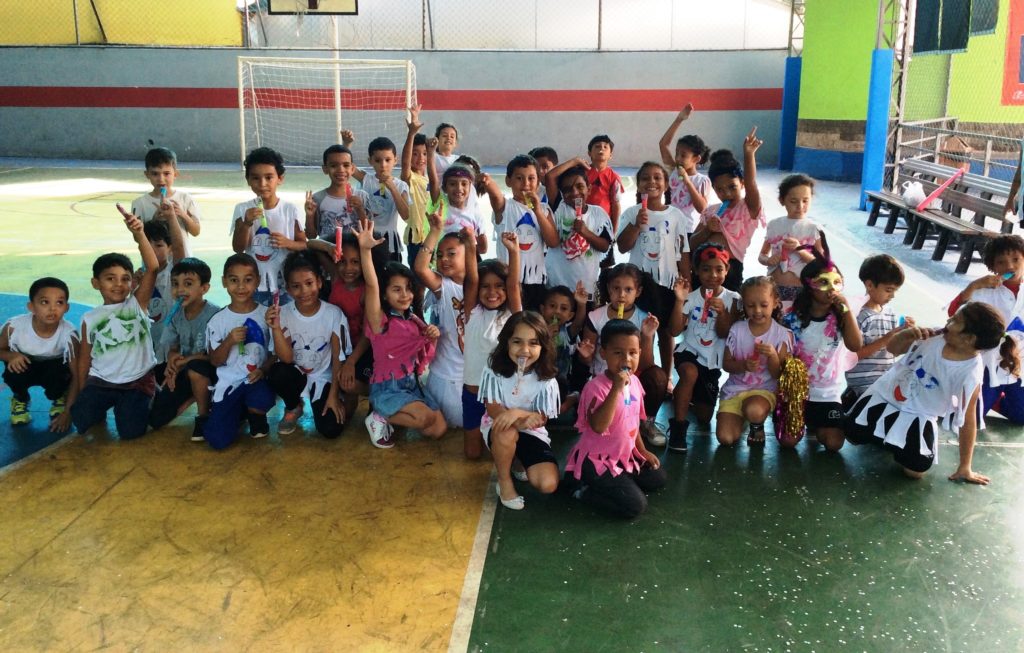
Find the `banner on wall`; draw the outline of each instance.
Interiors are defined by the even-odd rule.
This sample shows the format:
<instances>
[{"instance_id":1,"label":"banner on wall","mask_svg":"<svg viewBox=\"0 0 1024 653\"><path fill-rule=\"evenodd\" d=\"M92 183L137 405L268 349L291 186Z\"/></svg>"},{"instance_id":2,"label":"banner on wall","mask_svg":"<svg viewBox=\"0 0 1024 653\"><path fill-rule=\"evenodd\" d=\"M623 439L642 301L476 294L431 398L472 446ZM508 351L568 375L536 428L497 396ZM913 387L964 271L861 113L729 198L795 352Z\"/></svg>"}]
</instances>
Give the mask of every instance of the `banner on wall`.
<instances>
[{"instance_id":1,"label":"banner on wall","mask_svg":"<svg viewBox=\"0 0 1024 653\"><path fill-rule=\"evenodd\" d=\"M1004 70L1002 105L1011 105L1024 106L1024 62L1022 58L1024 54L1024 15L1024 3L1016 2L1011 2L1010 6Z\"/></svg>"}]
</instances>

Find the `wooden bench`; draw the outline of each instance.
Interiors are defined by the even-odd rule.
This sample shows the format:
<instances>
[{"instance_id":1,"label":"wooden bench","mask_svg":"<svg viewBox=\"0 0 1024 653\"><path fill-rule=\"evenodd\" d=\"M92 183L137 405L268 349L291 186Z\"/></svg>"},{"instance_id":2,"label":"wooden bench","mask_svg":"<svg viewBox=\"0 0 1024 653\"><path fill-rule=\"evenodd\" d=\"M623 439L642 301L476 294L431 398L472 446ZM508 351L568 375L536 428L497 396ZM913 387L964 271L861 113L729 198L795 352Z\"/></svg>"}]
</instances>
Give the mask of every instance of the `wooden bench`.
<instances>
[{"instance_id":1,"label":"wooden bench","mask_svg":"<svg viewBox=\"0 0 1024 653\"><path fill-rule=\"evenodd\" d=\"M873 191L866 193L873 203L867 224L875 226L883 205L889 209L884 233L894 233L899 219L903 217L906 228L904 243L912 245L912 249L922 249L927 239L936 238L932 260L941 260L951 245L959 246L960 252L956 273L965 273L973 260L975 252L982 250L986 242L1002 233L1011 233L1014 223L1005 219L1004 212L1005 198L1009 191L1009 183L976 175L965 174L940 195L941 208L917 211L915 207L909 207L900 195L885 191ZM915 181L921 184L926 194L930 194L953 173L955 169L919 160L907 160L900 166L898 180L899 188L906 181ZM995 220L1000 231L989 230L986 225L986 220ZM994 200L1001 195L1002 201ZM964 212L970 213L969 219Z\"/></svg>"}]
</instances>

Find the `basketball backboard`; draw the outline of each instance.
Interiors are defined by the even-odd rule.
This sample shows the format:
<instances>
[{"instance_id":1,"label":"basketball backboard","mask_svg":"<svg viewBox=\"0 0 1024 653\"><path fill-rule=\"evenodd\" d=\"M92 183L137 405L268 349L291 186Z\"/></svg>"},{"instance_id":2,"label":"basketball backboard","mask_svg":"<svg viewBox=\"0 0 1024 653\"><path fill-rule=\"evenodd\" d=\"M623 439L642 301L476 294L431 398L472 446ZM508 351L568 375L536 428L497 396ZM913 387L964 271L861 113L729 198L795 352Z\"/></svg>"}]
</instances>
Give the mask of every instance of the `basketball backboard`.
<instances>
[{"instance_id":1,"label":"basketball backboard","mask_svg":"<svg viewBox=\"0 0 1024 653\"><path fill-rule=\"evenodd\" d=\"M274 15L314 14L333 15L358 15L357 0L268 0L268 13Z\"/></svg>"}]
</instances>

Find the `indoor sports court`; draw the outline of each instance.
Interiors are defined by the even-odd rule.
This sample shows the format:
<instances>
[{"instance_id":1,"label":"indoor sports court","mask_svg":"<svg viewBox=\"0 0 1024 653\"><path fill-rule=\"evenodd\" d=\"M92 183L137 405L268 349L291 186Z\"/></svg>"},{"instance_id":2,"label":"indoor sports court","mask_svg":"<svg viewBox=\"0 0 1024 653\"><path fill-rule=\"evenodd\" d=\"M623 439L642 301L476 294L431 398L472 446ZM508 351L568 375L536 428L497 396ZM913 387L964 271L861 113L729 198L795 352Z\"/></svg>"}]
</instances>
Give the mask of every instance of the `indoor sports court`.
<instances>
[{"instance_id":1,"label":"indoor sports court","mask_svg":"<svg viewBox=\"0 0 1024 653\"><path fill-rule=\"evenodd\" d=\"M385 452L366 441L366 400L335 441L318 435L308 410L294 433L279 436L280 401L268 415L272 433L260 441L244 436L223 452L189 440L195 409L136 440L119 441L112 421L83 435L47 432L49 401L34 388L28 426L11 426L6 411L12 392L0 385L0 503L6 519L0 546L0 649L7 651L110 650L271 651L1016 651L1024 649L1023 430L990 412L974 452L974 469L992 479L987 487L948 482L958 457L957 433L941 431L936 465L921 481L908 481L882 448L850 445L829 454L810 436L793 450L780 449L770 428L766 447L718 446L712 427L691 426L685 455L653 447L669 477L666 487L650 494L648 511L633 521L612 520L565 494L542 495L520 483L527 509L508 511L496 500L493 460L466 461L459 428L435 442L410 433ZM594 133L611 134L627 205L636 202L638 166L658 156L658 138L687 101L696 108L679 133L699 133L713 148L740 150L750 127L758 127L757 180L768 219L785 214L775 189L791 171L817 179L811 215L824 231L851 298L865 293L856 269L870 253L891 253L907 273L893 306L920 325L943 326L949 303L970 281L987 274L977 243L1021 228L1001 211L1024 139L1023 8L1007 0L885 0L856 7L836 0L734 0L712 3L607 0L518 7L445 0L401 4L353 0L147 3L126 11L113 2L70 0L59 8L19 2L0 9L0 258L0 323L24 311L33 279L55 275L68 283L73 324L102 299L90 282L92 260L110 250L140 258L116 208L149 191L142 158L155 145L176 150L180 175L174 184L202 206L202 232L190 245L215 273L207 300L228 303L219 272L229 254L232 207L252 197L241 168L243 153L262 144L281 148L287 169L279 197L301 207L307 191L325 187L318 157L343 128L355 131L354 162L367 169L365 144L376 135L404 142L407 102L419 102L427 130L444 121L459 126L459 151L472 154L503 188L507 159L541 144L554 147L563 160L582 154ZM915 219L901 193L915 180L939 202ZM569 420L548 426L561 464L579 435ZM744 259L748 274L760 269L761 228ZM657 419L665 427L673 409L667 401Z\"/></svg>"}]
</instances>

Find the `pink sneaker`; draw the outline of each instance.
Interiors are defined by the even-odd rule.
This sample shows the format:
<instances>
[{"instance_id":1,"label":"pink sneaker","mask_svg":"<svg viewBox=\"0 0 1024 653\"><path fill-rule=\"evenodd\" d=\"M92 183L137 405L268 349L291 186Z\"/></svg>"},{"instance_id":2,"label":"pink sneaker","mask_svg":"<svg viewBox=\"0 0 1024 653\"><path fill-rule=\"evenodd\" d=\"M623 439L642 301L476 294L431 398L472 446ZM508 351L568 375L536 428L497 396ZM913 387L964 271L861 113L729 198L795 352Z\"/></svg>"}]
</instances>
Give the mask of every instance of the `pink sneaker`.
<instances>
[{"instance_id":1,"label":"pink sneaker","mask_svg":"<svg viewBox=\"0 0 1024 653\"><path fill-rule=\"evenodd\" d=\"M393 435L393 429L386 419L375 412L372 412L365 418L364 423L367 429L371 443L376 447L384 449L395 447L395 441Z\"/></svg>"}]
</instances>

